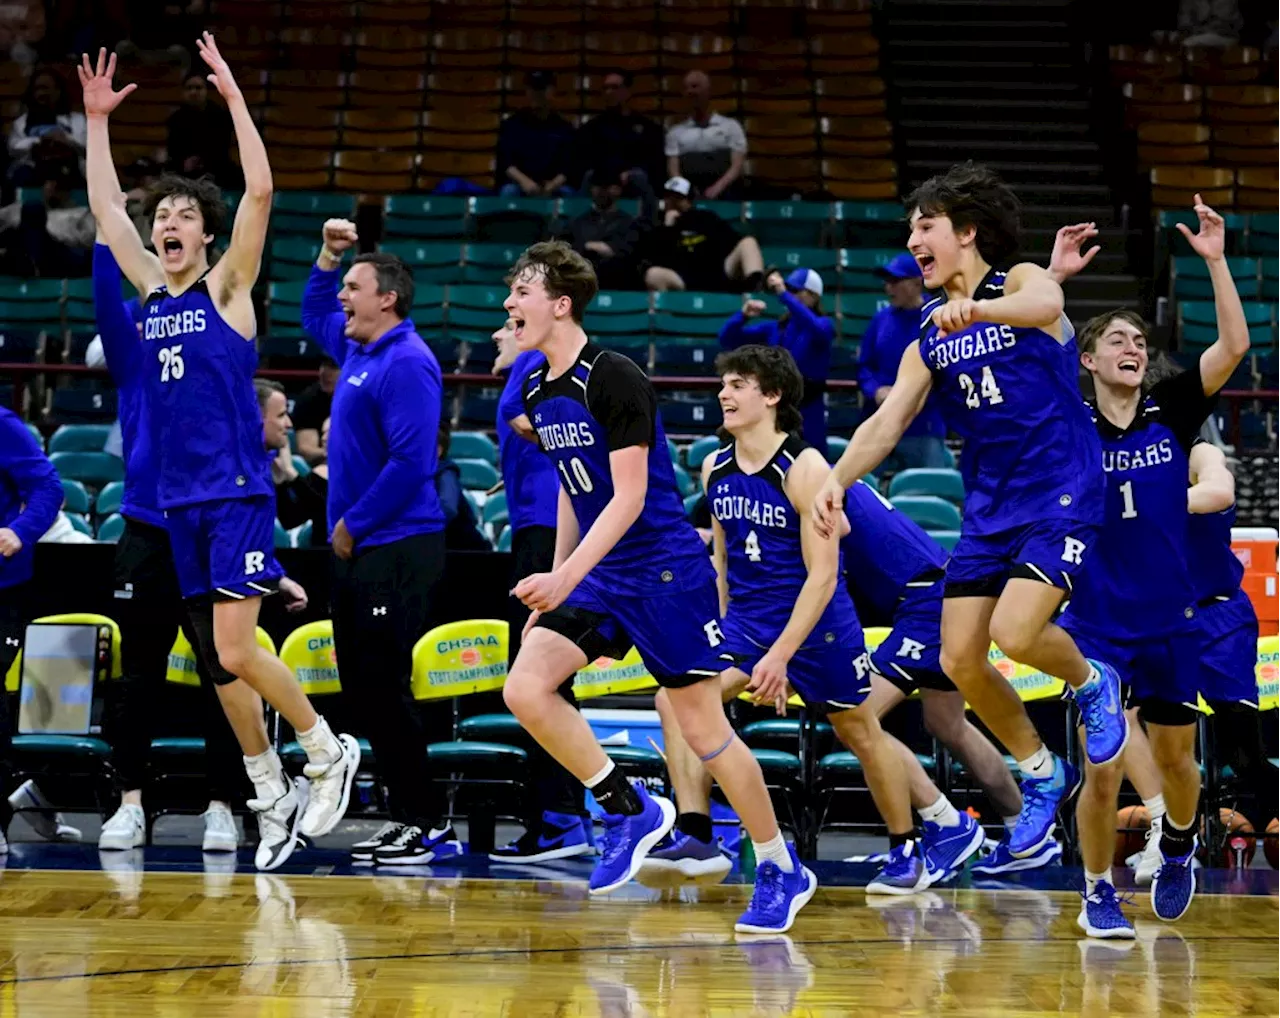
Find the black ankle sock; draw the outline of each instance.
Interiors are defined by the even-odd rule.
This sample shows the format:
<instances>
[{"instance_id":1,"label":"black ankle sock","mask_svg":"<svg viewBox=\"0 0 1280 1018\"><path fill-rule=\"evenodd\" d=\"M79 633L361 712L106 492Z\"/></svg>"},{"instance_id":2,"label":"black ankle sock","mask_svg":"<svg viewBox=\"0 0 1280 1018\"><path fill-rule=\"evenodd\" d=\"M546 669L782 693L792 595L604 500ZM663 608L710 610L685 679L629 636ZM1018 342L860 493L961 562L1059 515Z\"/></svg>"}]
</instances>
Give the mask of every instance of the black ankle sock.
<instances>
[{"instance_id":1,"label":"black ankle sock","mask_svg":"<svg viewBox=\"0 0 1280 1018\"><path fill-rule=\"evenodd\" d=\"M1192 850L1196 822L1194 818L1189 828L1179 828L1174 825L1166 813L1161 829L1160 849L1165 858L1174 858L1187 855Z\"/></svg>"},{"instance_id":2,"label":"black ankle sock","mask_svg":"<svg viewBox=\"0 0 1280 1018\"><path fill-rule=\"evenodd\" d=\"M614 767L600 784L591 789L592 793L602 809L611 814L636 815L642 812L643 808L635 791L619 769Z\"/></svg>"},{"instance_id":3,"label":"black ankle sock","mask_svg":"<svg viewBox=\"0 0 1280 1018\"><path fill-rule=\"evenodd\" d=\"M747 275L744 281L744 286L748 292L754 292L762 289L765 277L765 273L757 271Z\"/></svg>"},{"instance_id":4,"label":"black ankle sock","mask_svg":"<svg viewBox=\"0 0 1280 1018\"><path fill-rule=\"evenodd\" d=\"M704 843L711 843L713 836L712 822L709 815L700 813L679 813L676 822L676 827L681 833L694 838Z\"/></svg>"},{"instance_id":5,"label":"black ankle sock","mask_svg":"<svg viewBox=\"0 0 1280 1018\"><path fill-rule=\"evenodd\" d=\"M918 831L914 828L906 832L899 834L890 833L890 844L891 850L895 849L909 841L919 842L920 838Z\"/></svg>"}]
</instances>

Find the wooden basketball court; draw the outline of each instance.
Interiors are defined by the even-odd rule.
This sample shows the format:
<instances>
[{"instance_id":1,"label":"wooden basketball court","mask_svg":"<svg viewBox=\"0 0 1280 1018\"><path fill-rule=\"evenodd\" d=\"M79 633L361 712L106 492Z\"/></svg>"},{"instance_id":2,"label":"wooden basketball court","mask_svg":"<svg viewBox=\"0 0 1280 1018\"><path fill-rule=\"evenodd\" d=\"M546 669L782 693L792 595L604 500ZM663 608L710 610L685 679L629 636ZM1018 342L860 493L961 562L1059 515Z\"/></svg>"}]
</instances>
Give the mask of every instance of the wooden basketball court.
<instances>
[{"instance_id":1,"label":"wooden basketball court","mask_svg":"<svg viewBox=\"0 0 1280 1018\"><path fill-rule=\"evenodd\" d=\"M946 890L877 901L874 908L859 888L824 886L787 938L735 938L731 926L749 891L742 884L656 893L633 885L607 900L587 898L584 881L464 879L439 869L433 875L311 876L216 872L143 872L116 865L109 871L7 870L0 879L0 1018L107 1016L183 1018L367 1018L646 1016L839 1015L1098 1016L1230 1016L1278 1014L1277 901L1273 895L1201 895L1178 925L1159 923L1141 894L1128 907L1138 922L1138 941L1125 946L1087 941L1074 926L1080 897L1064 890Z\"/></svg>"}]
</instances>

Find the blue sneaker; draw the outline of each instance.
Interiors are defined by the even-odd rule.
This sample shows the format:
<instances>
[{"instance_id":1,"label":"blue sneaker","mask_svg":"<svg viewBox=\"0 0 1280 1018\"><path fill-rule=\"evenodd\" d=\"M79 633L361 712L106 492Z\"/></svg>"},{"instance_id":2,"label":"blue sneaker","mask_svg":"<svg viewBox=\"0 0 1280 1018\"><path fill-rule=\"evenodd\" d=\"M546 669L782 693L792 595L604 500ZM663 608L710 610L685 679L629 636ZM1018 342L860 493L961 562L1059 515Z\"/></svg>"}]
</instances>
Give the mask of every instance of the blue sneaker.
<instances>
[{"instance_id":1,"label":"blue sneaker","mask_svg":"<svg viewBox=\"0 0 1280 1018\"><path fill-rule=\"evenodd\" d=\"M425 866L445 858L456 857L462 855L462 845L450 824L442 828L426 830L414 825L400 825L397 829L383 836L382 842L373 850L373 862L378 865L411 866Z\"/></svg>"},{"instance_id":2,"label":"blue sneaker","mask_svg":"<svg viewBox=\"0 0 1280 1018\"><path fill-rule=\"evenodd\" d=\"M1063 851L1062 844L1052 837L1028 855L1020 858L1013 856L1009 848L1010 840L1007 831L992 851L973 864L970 872L976 877L993 877L1010 873L1037 869L1048 865L1061 858Z\"/></svg>"},{"instance_id":3,"label":"blue sneaker","mask_svg":"<svg viewBox=\"0 0 1280 1018\"><path fill-rule=\"evenodd\" d=\"M576 814L565 814L549 811L544 811L540 828L531 829L518 839L489 853L490 861L512 863L534 863L589 854L593 851L592 846L588 843L580 817Z\"/></svg>"},{"instance_id":4,"label":"blue sneaker","mask_svg":"<svg viewBox=\"0 0 1280 1018\"><path fill-rule=\"evenodd\" d=\"M673 837L649 853L642 863L637 877L642 880L647 876L676 875L689 879L712 878L722 881L732 868L732 860L721 851L718 838L708 843L693 837L673 832Z\"/></svg>"},{"instance_id":5,"label":"blue sneaker","mask_svg":"<svg viewBox=\"0 0 1280 1018\"><path fill-rule=\"evenodd\" d=\"M923 890L929 886L930 874L925 862L923 848L912 841L908 841L890 851L890 859L866 888L866 894L882 894L905 895Z\"/></svg>"},{"instance_id":6,"label":"blue sneaker","mask_svg":"<svg viewBox=\"0 0 1280 1018\"><path fill-rule=\"evenodd\" d=\"M636 874L649 850L671 830L676 817L675 806L665 798L651 796L641 783L635 782L633 787L643 807L641 813L631 816L620 814L603 814L605 830L601 838L601 857L589 879L589 893L595 895L605 894L630 881Z\"/></svg>"},{"instance_id":7,"label":"blue sneaker","mask_svg":"<svg viewBox=\"0 0 1280 1018\"><path fill-rule=\"evenodd\" d=\"M800 863L793 845L787 845L793 868L792 873L784 873L776 863L766 860L757 866L755 888L750 904L735 925L735 931L741 933L784 933L790 929L799 910L810 901L816 891L817 883L815 875Z\"/></svg>"},{"instance_id":8,"label":"blue sneaker","mask_svg":"<svg viewBox=\"0 0 1280 1018\"><path fill-rule=\"evenodd\" d=\"M1194 866L1195 853L1198 843L1198 837L1193 837L1191 850L1187 854L1172 858L1162 854L1160 867L1153 876L1151 888L1151 898L1153 910L1160 919L1167 921L1177 920L1186 912L1194 896L1196 885Z\"/></svg>"},{"instance_id":9,"label":"blue sneaker","mask_svg":"<svg viewBox=\"0 0 1280 1018\"><path fill-rule=\"evenodd\" d=\"M1103 939L1133 939L1135 935L1134 927L1121 911L1121 903L1112 884L1100 880L1095 886L1093 893L1084 895L1077 924L1088 936Z\"/></svg>"},{"instance_id":10,"label":"blue sneaker","mask_svg":"<svg viewBox=\"0 0 1280 1018\"><path fill-rule=\"evenodd\" d=\"M1119 676L1113 667L1101 661L1089 659L1089 663L1098 671L1099 681L1090 683L1072 694L1078 706L1085 730L1086 752L1089 762L1096 766L1105 765L1119 757L1127 744L1129 736L1129 725L1123 709Z\"/></svg>"},{"instance_id":11,"label":"blue sneaker","mask_svg":"<svg viewBox=\"0 0 1280 1018\"><path fill-rule=\"evenodd\" d=\"M1047 778L1025 777L1020 784L1023 803L1016 826L1008 835L1010 854L1016 858L1026 858L1039 851L1052 839L1058 812L1079 787L1080 777L1075 767L1055 755L1053 774Z\"/></svg>"},{"instance_id":12,"label":"blue sneaker","mask_svg":"<svg viewBox=\"0 0 1280 1018\"><path fill-rule=\"evenodd\" d=\"M957 826L945 827L931 821L924 822L922 843L924 860L929 874L929 887L949 879L961 869L969 858L979 851L985 839L982 828L969 813L960 813L960 822Z\"/></svg>"}]
</instances>

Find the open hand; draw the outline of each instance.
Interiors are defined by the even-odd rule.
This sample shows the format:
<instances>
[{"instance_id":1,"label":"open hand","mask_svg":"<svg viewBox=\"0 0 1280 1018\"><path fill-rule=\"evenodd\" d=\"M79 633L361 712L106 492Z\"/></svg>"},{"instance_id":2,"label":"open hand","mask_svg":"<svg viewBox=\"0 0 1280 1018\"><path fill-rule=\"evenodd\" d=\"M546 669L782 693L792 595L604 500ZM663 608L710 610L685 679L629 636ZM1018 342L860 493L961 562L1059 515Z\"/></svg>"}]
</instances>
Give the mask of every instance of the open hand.
<instances>
[{"instance_id":1,"label":"open hand","mask_svg":"<svg viewBox=\"0 0 1280 1018\"><path fill-rule=\"evenodd\" d=\"M207 76L207 80L214 86L226 102L242 98L241 92L226 62L222 57L211 33L205 31L196 43L199 54L209 67L212 73Z\"/></svg>"},{"instance_id":2,"label":"open hand","mask_svg":"<svg viewBox=\"0 0 1280 1018\"><path fill-rule=\"evenodd\" d=\"M77 73L83 89L83 103L86 117L107 116L131 93L138 87L131 82L118 91L113 90L112 81L116 67L117 59L114 53L107 57L105 48L100 48L95 66L91 66L88 54L82 54L81 64L77 66Z\"/></svg>"},{"instance_id":3,"label":"open hand","mask_svg":"<svg viewBox=\"0 0 1280 1018\"><path fill-rule=\"evenodd\" d=\"M1060 284L1082 271L1100 251L1100 245L1095 245L1082 255L1085 242L1099 235L1095 222L1064 226L1057 231L1048 271L1050 276Z\"/></svg>"},{"instance_id":4,"label":"open hand","mask_svg":"<svg viewBox=\"0 0 1280 1018\"><path fill-rule=\"evenodd\" d=\"M1184 236L1194 251L1206 261L1219 261L1224 257L1225 245L1225 225L1223 217L1203 202L1200 195L1196 193L1194 209L1199 219L1199 232L1194 235L1184 223L1176 223L1177 228Z\"/></svg>"}]
</instances>

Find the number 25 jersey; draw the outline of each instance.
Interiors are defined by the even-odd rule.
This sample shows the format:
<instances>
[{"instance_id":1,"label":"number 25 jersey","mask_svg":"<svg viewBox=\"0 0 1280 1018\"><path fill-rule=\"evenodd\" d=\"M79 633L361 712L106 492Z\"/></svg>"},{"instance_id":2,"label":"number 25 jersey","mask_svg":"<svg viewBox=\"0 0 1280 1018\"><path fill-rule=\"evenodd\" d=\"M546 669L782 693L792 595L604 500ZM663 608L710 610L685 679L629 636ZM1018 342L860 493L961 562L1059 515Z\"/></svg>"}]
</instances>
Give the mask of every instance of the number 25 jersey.
<instances>
[{"instance_id":1,"label":"number 25 jersey","mask_svg":"<svg viewBox=\"0 0 1280 1018\"><path fill-rule=\"evenodd\" d=\"M965 484L964 531L974 535L992 534L1051 518L1101 522L1104 486L1099 438L1079 392L1076 344L1072 335L1061 342L1042 330L979 322L941 338L929 318L944 300L940 297L922 307L921 357L933 374L933 387L948 426L966 440L960 463ZM1002 298L1006 273L993 268L974 292L974 301Z\"/></svg>"},{"instance_id":2,"label":"number 25 jersey","mask_svg":"<svg viewBox=\"0 0 1280 1018\"><path fill-rule=\"evenodd\" d=\"M714 571L702 541L686 517L651 383L641 370L625 356L587 343L570 369L554 379L546 378L549 368L545 362L527 376L523 384L525 407L543 449L553 461L562 488L572 502L580 537L584 537L614 496L610 453L636 445L647 446L647 488L640 516L589 574L589 579L606 594L643 597L693 589L714 580Z\"/></svg>"},{"instance_id":3,"label":"number 25 jersey","mask_svg":"<svg viewBox=\"0 0 1280 1018\"><path fill-rule=\"evenodd\" d=\"M144 309L142 378L159 469L158 504L164 509L211 501L274 495L253 379L258 362L255 342L238 334L220 315L209 292L206 275L177 297L162 287L148 295Z\"/></svg>"}]
</instances>

